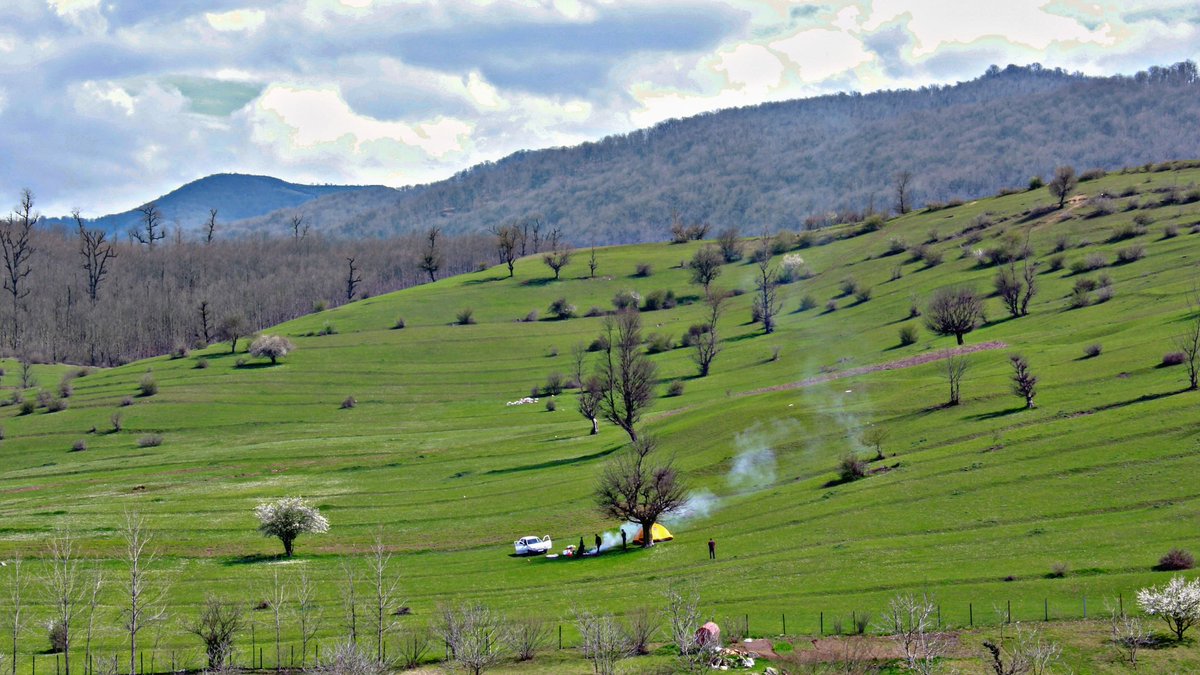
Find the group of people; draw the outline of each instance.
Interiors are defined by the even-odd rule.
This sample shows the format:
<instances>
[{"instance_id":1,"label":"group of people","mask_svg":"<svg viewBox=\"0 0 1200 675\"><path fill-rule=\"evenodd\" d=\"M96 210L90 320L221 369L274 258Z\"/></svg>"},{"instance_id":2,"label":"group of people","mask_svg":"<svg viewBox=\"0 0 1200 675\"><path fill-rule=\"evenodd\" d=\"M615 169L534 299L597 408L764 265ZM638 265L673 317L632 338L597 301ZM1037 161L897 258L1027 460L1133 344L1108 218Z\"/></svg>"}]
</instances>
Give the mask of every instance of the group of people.
<instances>
[{"instance_id":1,"label":"group of people","mask_svg":"<svg viewBox=\"0 0 1200 675\"><path fill-rule=\"evenodd\" d=\"M581 557L589 552L585 548L584 539L582 536L577 547L573 545L568 545L564 551L564 556L571 557ZM594 534L595 547L590 553L598 556L602 549L603 540L600 534ZM716 560L716 540L710 537L708 541L708 552L710 560ZM624 528L620 528L620 533L622 550L626 550L628 545L627 534Z\"/></svg>"}]
</instances>

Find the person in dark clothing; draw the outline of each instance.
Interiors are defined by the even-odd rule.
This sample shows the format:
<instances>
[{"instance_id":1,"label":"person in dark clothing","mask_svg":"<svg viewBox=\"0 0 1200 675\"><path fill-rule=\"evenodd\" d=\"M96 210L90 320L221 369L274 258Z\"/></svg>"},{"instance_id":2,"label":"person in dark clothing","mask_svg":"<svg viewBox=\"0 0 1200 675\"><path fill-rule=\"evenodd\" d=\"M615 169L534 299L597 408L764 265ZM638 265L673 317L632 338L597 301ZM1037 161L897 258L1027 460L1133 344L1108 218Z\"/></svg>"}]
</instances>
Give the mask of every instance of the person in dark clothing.
<instances>
[{"instance_id":1,"label":"person in dark clothing","mask_svg":"<svg viewBox=\"0 0 1200 675\"><path fill-rule=\"evenodd\" d=\"M716 560L716 544L714 539L710 538L708 542L709 560Z\"/></svg>"},{"instance_id":2,"label":"person in dark clothing","mask_svg":"<svg viewBox=\"0 0 1200 675\"><path fill-rule=\"evenodd\" d=\"M584 553L586 550L584 546L584 539L582 535L579 543L578 554L582 559Z\"/></svg>"},{"instance_id":3,"label":"person in dark clothing","mask_svg":"<svg viewBox=\"0 0 1200 675\"><path fill-rule=\"evenodd\" d=\"M596 553L599 554L601 548L602 540L601 536L597 533L594 537Z\"/></svg>"},{"instance_id":4,"label":"person in dark clothing","mask_svg":"<svg viewBox=\"0 0 1200 675\"><path fill-rule=\"evenodd\" d=\"M623 528L619 531L621 532L622 546L622 550L627 550L627 536L625 531Z\"/></svg>"}]
</instances>

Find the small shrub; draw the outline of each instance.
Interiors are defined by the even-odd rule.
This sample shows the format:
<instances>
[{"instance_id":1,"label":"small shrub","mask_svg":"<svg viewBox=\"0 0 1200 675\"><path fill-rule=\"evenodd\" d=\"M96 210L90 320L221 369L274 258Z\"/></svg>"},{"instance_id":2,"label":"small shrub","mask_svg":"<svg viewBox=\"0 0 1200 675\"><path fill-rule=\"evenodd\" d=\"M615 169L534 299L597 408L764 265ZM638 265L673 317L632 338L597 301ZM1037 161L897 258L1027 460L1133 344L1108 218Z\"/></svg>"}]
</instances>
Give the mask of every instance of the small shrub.
<instances>
[{"instance_id":1,"label":"small shrub","mask_svg":"<svg viewBox=\"0 0 1200 675\"><path fill-rule=\"evenodd\" d=\"M391 327L394 330L398 330L406 328L406 323L404 317L398 317Z\"/></svg>"},{"instance_id":2,"label":"small shrub","mask_svg":"<svg viewBox=\"0 0 1200 675\"><path fill-rule=\"evenodd\" d=\"M195 369L206 369L210 367L210 363L208 359L204 358L198 358L194 366Z\"/></svg>"},{"instance_id":3,"label":"small shrub","mask_svg":"<svg viewBox=\"0 0 1200 675\"><path fill-rule=\"evenodd\" d=\"M322 327L317 333L318 336L324 336L337 334L338 332L335 326L331 322L327 321L324 322Z\"/></svg>"},{"instance_id":4,"label":"small shrub","mask_svg":"<svg viewBox=\"0 0 1200 675\"><path fill-rule=\"evenodd\" d=\"M903 269L901 265L896 265L892 270L890 278L892 282L899 280L903 277Z\"/></svg>"},{"instance_id":5,"label":"small shrub","mask_svg":"<svg viewBox=\"0 0 1200 675\"><path fill-rule=\"evenodd\" d=\"M871 299L872 291L871 287L861 287L855 294L855 299L858 304L865 303Z\"/></svg>"},{"instance_id":6,"label":"small shrub","mask_svg":"<svg viewBox=\"0 0 1200 675\"><path fill-rule=\"evenodd\" d=\"M1051 570L1048 576L1051 578L1064 578L1068 575L1069 567L1067 563L1059 562L1052 565Z\"/></svg>"},{"instance_id":7,"label":"small shrub","mask_svg":"<svg viewBox=\"0 0 1200 675\"><path fill-rule=\"evenodd\" d=\"M474 316L473 308L464 308L458 311L456 315L456 323L459 325L470 325L476 323Z\"/></svg>"},{"instance_id":8,"label":"small shrub","mask_svg":"<svg viewBox=\"0 0 1200 675\"><path fill-rule=\"evenodd\" d=\"M239 358L235 360L235 368L243 368L248 364L247 359L243 357L239 357Z\"/></svg>"},{"instance_id":9,"label":"small shrub","mask_svg":"<svg viewBox=\"0 0 1200 675\"><path fill-rule=\"evenodd\" d=\"M72 396L73 392L73 385L69 379L65 379L59 383L59 396L64 399Z\"/></svg>"},{"instance_id":10,"label":"small shrub","mask_svg":"<svg viewBox=\"0 0 1200 675\"><path fill-rule=\"evenodd\" d=\"M673 347L673 341L668 335L656 333L653 333L648 336L648 341L647 352L651 354L660 353L670 351Z\"/></svg>"},{"instance_id":11,"label":"small shrub","mask_svg":"<svg viewBox=\"0 0 1200 675\"><path fill-rule=\"evenodd\" d=\"M114 412L110 417L110 421L113 433L117 433L123 430L123 415L119 412Z\"/></svg>"},{"instance_id":12,"label":"small shrub","mask_svg":"<svg viewBox=\"0 0 1200 675\"><path fill-rule=\"evenodd\" d=\"M1159 571L1182 571L1194 568L1194 558L1192 554L1185 550L1177 548L1173 548L1160 558L1156 567Z\"/></svg>"},{"instance_id":13,"label":"small shrub","mask_svg":"<svg viewBox=\"0 0 1200 675\"><path fill-rule=\"evenodd\" d=\"M600 336L593 340L587 347L587 351L592 352L598 352L607 350L609 348L609 344L607 338L603 336Z\"/></svg>"},{"instance_id":14,"label":"small shrub","mask_svg":"<svg viewBox=\"0 0 1200 675\"><path fill-rule=\"evenodd\" d=\"M148 434L139 438L137 443L138 447L142 448L157 447L161 445L163 441L163 436L160 434Z\"/></svg>"},{"instance_id":15,"label":"small shrub","mask_svg":"<svg viewBox=\"0 0 1200 675\"><path fill-rule=\"evenodd\" d=\"M557 410L557 406L556 402L554 398L548 398L545 404L545 410L548 412L554 412Z\"/></svg>"},{"instance_id":16,"label":"small shrub","mask_svg":"<svg viewBox=\"0 0 1200 675\"><path fill-rule=\"evenodd\" d=\"M1179 233L1179 229L1177 225L1171 224L1164 227L1163 234L1163 239L1169 239L1177 237Z\"/></svg>"},{"instance_id":17,"label":"small shrub","mask_svg":"<svg viewBox=\"0 0 1200 675\"><path fill-rule=\"evenodd\" d=\"M119 405L125 407L133 405L133 397L127 396L122 398Z\"/></svg>"},{"instance_id":18,"label":"small shrub","mask_svg":"<svg viewBox=\"0 0 1200 675\"><path fill-rule=\"evenodd\" d=\"M1036 176L1031 177L1028 183L1028 190L1031 191L1042 189L1045 185L1042 176L1034 175Z\"/></svg>"},{"instance_id":19,"label":"small shrub","mask_svg":"<svg viewBox=\"0 0 1200 675\"><path fill-rule=\"evenodd\" d=\"M1101 355L1103 347L1101 343L1095 343L1087 346L1084 350L1085 358L1095 358Z\"/></svg>"},{"instance_id":20,"label":"small shrub","mask_svg":"<svg viewBox=\"0 0 1200 675\"><path fill-rule=\"evenodd\" d=\"M62 411L68 409L68 400L63 398L55 398L46 403L46 409L47 413L53 413Z\"/></svg>"},{"instance_id":21,"label":"small shrub","mask_svg":"<svg viewBox=\"0 0 1200 675\"><path fill-rule=\"evenodd\" d=\"M188 347L182 344L180 344L175 346L170 355L171 360L176 360L188 357L190 353Z\"/></svg>"},{"instance_id":22,"label":"small shrub","mask_svg":"<svg viewBox=\"0 0 1200 675\"><path fill-rule=\"evenodd\" d=\"M630 290L624 290L616 293L612 300L612 304L619 312L631 308L636 309L639 305L641 301L641 297L637 292Z\"/></svg>"},{"instance_id":23,"label":"small shrub","mask_svg":"<svg viewBox=\"0 0 1200 675\"><path fill-rule=\"evenodd\" d=\"M1096 253L1087 255L1083 260L1073 262L1071 265L1071 271L1075 274L1080 274L1089 272L1106 267L1108 263L1106 258L1102 254Z\"/></svg>"},{"instance_id":24,"label":"small shrub","mask_svg":"<svg viewBox=\"0 0 1200 675\"><path fill-rule=\"evenodd\" d=\"M530 310L521 321L524 322L536 322L539 317L539 312L536 310Z\"/></svg>"},{"instance_id":25,"label":"small shrub","mask_svg":"<svg viewBox=\"0 0 1200 675\"><path fill-rule=\"evenodd\" d=\"M841 457L837 469L839 479L843 482L850 482L867 476L867 464L853 452L849 452Z\"/></svg>"},{"instance_id":26,"label":"small shrub","mask_svg":"<svg viewBox=\"0 0 1200 675\"><path fill-rule=\"evenodd\" d=\"M139 383L139 389L141 397L147 397L155 395L158 393L158 386L152 374L148 372L141 379Z\"/></svg>"},{"instance_id":27,"label":"small shrub","mask_svg":"<svg viewBox=\"0 0 1200 675\"><path fill-rule=\"evenodd\" d=\"M85 439L79 439L74 442L72 446L72 452L79 452L87 450L87 445Z\"/></svg>"},{"instance_id":28,"label":"small shrub","mask_svg":"<svg viewBox=\"0 0 1200 675\"><path fill-rule=\"evenodd\" d=\"M312 309L313 313L318 313L324 311L327 307L327 302L324 300L317 300L313 302Z\"/></svg>"},{"instance_id":29,"label":"small shrub","mask_svg":"<svg viewBox=\"0 0 1200 675\"><path fill-rule=\"evenodd\" d=\"M1057 253L1065 251L1071 248L1070 238L1066 235L1059 235L1056 239L1055 245L1053 251Z\"/></svg>"},{"instance_id":30,"label":"small shrub","mask_svg":"<svg viewBox=\"0 0 1200 675\"><path fill-rule=\"evenodd\" d=\"M1069 298L1069 306L1074 309L1082 308L1091 304L1091 298L1090 291L1082 287L1076 286Z\"/></svg>"},{"instance_id":31,"label":"small shrub","mask_svg":"<svg viewBox=\"0 0 1200 675\"><path fill-rule=\"evenodd\" d=\"M1136 228L1136 232L1138 235L1145 234L1147 226L1153 222L1152 218L1147 214L1143 213L1139 213L1133 217L1133 223Z\"/></svg>"},{"instance_id":32,"label":"small shrub","mask_svg":"<svg viewBox=\"0 0 1200 675\"><path fill-rule=\"evenodd\" d=\"M548 356L552 358L559 356L559 351L557 347L552 345L548 351Z\"/></svg>"},{"instance_id":33,"label":"small shrub","mask_svg":"<svg viewBox=\"0 0 1200 675\"><path fill-rule=\"evenodd\" d=\"M817 301L811 294L807 294L800 300L799 311L807 311L812 309L817 306Z\"/></svg>"},{"instance_id":34,"label":"small shrub","mask_svg":"<svg viewBox=\"0 0 1200 675\"><path fill-rule=\"evenodd\" d=\"M34 400L26 399L20 403L20 414L24 415L28 415L33 413L36 409L36 403Z\"/></svg>"},{"instance_id":35,"label":"small shrub","mask_svg":"<svg viewBox=\"0 0 1200 675\"><path fill-rule=\"evenodd\" d=\"M1097 290L1096 299L1097 304L1101 304L1110 301L1114 294L1113 287L1110 285L1103 285Z\"/></svg>"},{"instance_id":36,"label":"small shrub","mask_svg":"<svg viewBox=\"0 0 1200 675\"><path fill-rule=\"evenodd\" d=\"M596 317L603 316L605 312L603 309L597 306L592 306L588 311L585 316L590 317Z\"/></svg>"},{"instance_id":37,"label":"small shrub","mask_svg":"<svg viewBox=\"0 0 1200 675\"><path fill-rule=\"evenodd\" d=\"M341 402L340 409L354 409L357 405L357 399L352 395L347 397Z\"/></svg>"},{"instance_id":38,"label":"small shrub","mask_svg":"<svg viewBox=\"0 0 1200 675\"><path fill-rule=\"evenodd\" d=\"M1050 271L1059 271L1063 269L1065 261L1065 255L1060 253L1052 255L1048 258L1048 267Z\"/></svg>"},{"instance_id":39,"label":"small shrub","mask_svg":"<svg viewBox=\"0 0 1200 675\"><path fill-rule=\"evenodd\" d=\"M908 346L916 343L918 339L918 329L912 324L903 325L899 330L899 341L902 346Z\"/></svg>"},{"instance_id":40,"label":"small shrub","mask_svg":"<svg viewBox=\"0 0 1200 675\"><path fill-rule=\"evenodd\" d=\"M899 255L907 250L907 245L902 239L896 238L890 239L887 247L882 255L886 257L887 256Z\"/></svg>"},{"instance_id":41,"label":"small shrub","mask_svg":"<svg viewBox=\"0 0 1200 675\"><path fill-rule=\"evenodd\" d=\"M831 313L837 311L838 307L837 301L834 299L830 299L826 304L825 309L825 313Z\"/></svg>"},{"instance_id":42,"label":"small shrub","mask_svg":"<svg viewBox=\"0 0 1200 675\"><path fill-rule=\"evenodd\" d=\"M1164 353L1161 362L1161 366L1168 367L1181 365L1186 362L1187 357L1185 353L1180 351Z\"/></svg>"},{"instance_id":43,"label":"small shrub","mask_svg":"<svg viewBox=\"0 0 1200 675\"><path fill-rule=\"evenodd\" d=\"M565 378L562 373L556 372L552 372L547 377L546 382L542 391L549 396L556 396L562 393L564 386Z\"/></svg>"},{"instance_id":44,"label":"small shrub","mask_svg":"<svg viewBox=\"0 0 1200 675\"><path fill-rule=\"evenodd\" d=\"M770 358L770 362L776 362L780 360L781 356L781 346L774 346L772 350L772 354Z\"/></svg>"},{"instance_id":45,"label":"small shrub","mask_svg":"<svg viewBox=\"0 0 1200 675\"><path fill-rule=\"evenodd\" d=\"M40 390L36 394L37 406L45 408L50 406L53 400L53 396L48 391Z\"/></svg>"},{"instance_id":46,"label":"small shrub","mask_svg":"<svg viewBox=\"0 0 1200 675\"><path fill-rule=\"evenodd\" d=\"M634 276L641 278L650 277L653 273L653 269L651 265L647 263L638 263L635 267L635 271Z\"/></svg>"},{"instance_id":47,"label":"small shrub","mask_svg":"<svg viewBox=\"0 0 1200 675\"><path fill-rule=\"evenodd\" d=\"M677 397L682 395L684 391L684 382L677 380L671 383L668 387L667 392L667 397Z\"/></svg>"},{"instance_id":48,"label":"small shrub","mask_svg":"<svg viewBox=\"0 0 1200 675\"><path fill-rule=\"evenodd\" d=\"M564 320L574 317L576 313L576 307L568 302L565 297L560 297L551 303L549 307L549 312L559 319Z\"/></svg>"},{"instance_id":49,"label":"small shrub","mask_svg":"<svg viewBox=\"0 0 1200 675\"><path fill-rule=\"evenodd\" d=\"M1127 264L1139 260L1145 256L1145 246L1138 244L1119 249L1117 252L1116 259L1116 264Z\"/></svg>"},{"instance_id":50,"label":"small shrub","mask_svg":"<svg viewBox=\"0 0 1200 675\"><path fill-rule=\"evenodd\" d=\"M937 250L930 248L926 248L922 255L921 259L927 268L934 267L941 264L943 261L943 253Z\"/></svg>"},{"instance_id":51,"label":"small shrub","mask_svg":"<svg viewBox=\"0 0 1200 675\"><path fill-rule=\"evenodd\" d=\"M676 296L672 290L656 290L647 295L643 307L645 311L653 311L674 308L677 304Z\"/></svg>"},{"instance_id":52,"label":"small shrub","mask_svg":"<svg viewBox=\"0 0 1200 675\"><path fill-rule=\"evenodd\" d=\"M856 294L859 289L859 283L852 277L847 277L840 283L840 292L843 297L848 297Z\"/></svg>"}]
</instances>

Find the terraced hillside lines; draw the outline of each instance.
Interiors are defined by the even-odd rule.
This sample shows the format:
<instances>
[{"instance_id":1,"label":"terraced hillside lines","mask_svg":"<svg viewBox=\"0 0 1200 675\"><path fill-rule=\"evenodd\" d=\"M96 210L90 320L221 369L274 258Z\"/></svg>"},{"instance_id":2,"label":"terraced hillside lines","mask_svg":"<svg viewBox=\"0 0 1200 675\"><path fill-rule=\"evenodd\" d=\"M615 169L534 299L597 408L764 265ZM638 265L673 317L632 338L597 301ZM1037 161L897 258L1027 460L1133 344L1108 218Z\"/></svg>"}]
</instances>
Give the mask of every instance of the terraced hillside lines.
<instances>
[{"instance_id":1,"label":"terraced hillside lines","mask_svg":"<svg viewBox=\"0 0 1200 675\"><path fill-rule=\"evenodd\" d=\"M646 417L647 428L677 459L701 500L689 519L668 522L677 539L653 549L572 562L511 558L513 539L550 533L559 548L617 525L598 517L591 494L596 475L626 438L609 424L593 437L571 390L535 404L507 405L543 387L550 373L573 374L572 349L599 336L604 318L581 316L624 290L676 292L679 307L642 313L645 332L678 340L703 314L685 263L701 244L601 248L596 279L576 260L556 283L538 258L519 260L512 280L498 267L310 315L265 332L287 336L297 348L275 367L219 344L176 359L165 356L75 378L65 411L1 407L0 556L40 557L47 533L68 527L81 538L82 550L116 576L120 546L116 533L127 509L144 513L155 535L175 617L188 617L208 591L265 599L269 574L305 566L320 583L324 640L339 634L341 561L358 559L379 535L393 551L411 626L426 623L440 602L467 597L525 614L531 597L545 616L561 619L577 603L622 612L654 603L665 583L696 579L712 616L750 615L751 626L773 626L786 611L790 628L815 631L818 613L878 612L897 591L929 590L938 596L948 622L991 621L982 609L1012 601L1017 618L1038 618L1046 601L1063 617L1079 614L1083 595L1096 602L1165 578L1150 567L1170 547L1198 548L1198 492L1188 477L1200 472L1196 404L1181 367L1159 365L1186 323L1186 297L1197 281L1200 170L1117 174L1081 183L1082 204L1067 212L1040 210L1053 199L1042 189L896 218L873 232L841 227L781 243L773 264L798 254L814 276L783 286L778 331L766 336L750 320L755 265L725 264L715 285L738 290L718 327L723 347L708 377L698 379L689 349L656 353L660 395ZM985 299L987 321L966 336L962 405L948 407L943 355L955 338L932 336L913 313L939 288L967 283L989 296L998 267L987 262L998 249L1027 242L1035 254L1038 290L1027 316L1009 319L999 297ZM251 509L263 499L300 494L319 506L332 523L329 534L299 538L296 559L277 567L278 542L257 535ZM890 431L869 478L839 485L834 466L849 451L872 457L859 438L870 424ZM1024 353L1041 381L1033 411L1010 392L1008 354ZM577 318L548 321L549 305L561 297L577 307ZM41 386L54 393L67 367L38 367ZM115 626L120 588L105 590L105 620ZM163 648L196 646L182 631L167 631ZM1119 250L1138 246L1143 257L1112 265ZM138 382L150 372L159 392L140 397ZM719 542L719 561L709 562L704 544L711 535ZM41 649L45 636L29 632L21 649ZM899 329L917 327L917 343L901 345ZM469 307L477 323L455 326L456 315ZM1064 578L1047 578L1056 562L1073 570ZM8 365L0 386L14 387L15 366ZM120 646L112 630L99 638L106 649ZM1073 272L1091 256L1105 266ZM867 294L845 294L848 277ZM1091 279L1084 304L1075 285ZM665 396L672 383L682 383L682 395Z\"/></svg>"}]
</instances>

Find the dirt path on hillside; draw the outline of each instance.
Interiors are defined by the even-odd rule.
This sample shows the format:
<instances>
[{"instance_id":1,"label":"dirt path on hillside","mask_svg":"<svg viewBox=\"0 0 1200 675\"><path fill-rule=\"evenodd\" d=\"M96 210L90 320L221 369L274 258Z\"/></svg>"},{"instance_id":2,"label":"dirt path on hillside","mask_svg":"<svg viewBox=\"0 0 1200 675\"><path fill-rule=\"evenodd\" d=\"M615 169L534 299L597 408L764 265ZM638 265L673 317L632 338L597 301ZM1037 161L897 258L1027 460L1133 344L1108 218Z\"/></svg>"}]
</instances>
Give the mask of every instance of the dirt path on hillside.
<instances>
[{"instance_id":1,"label":"dirt path on hillside","mask_svg":"<svg viewBox=\"0 0 1200 675\"><path fill-rule=\"evenodd\" d=\"M1001 341L992 341L944 350L931 351L926 353L889 362L853 368L845 370L826 373L795 382L751 390L740 394L744 396L804 388L836 380L875 372L905 369L944 359L954 355L961 355L1006 348L1007 344Z\"/></svg>"}]
</instances>

